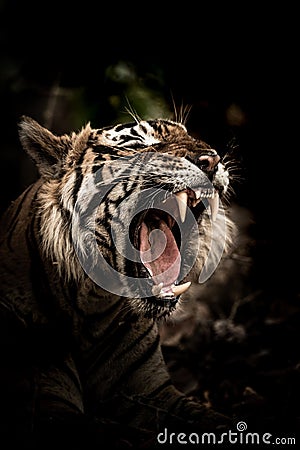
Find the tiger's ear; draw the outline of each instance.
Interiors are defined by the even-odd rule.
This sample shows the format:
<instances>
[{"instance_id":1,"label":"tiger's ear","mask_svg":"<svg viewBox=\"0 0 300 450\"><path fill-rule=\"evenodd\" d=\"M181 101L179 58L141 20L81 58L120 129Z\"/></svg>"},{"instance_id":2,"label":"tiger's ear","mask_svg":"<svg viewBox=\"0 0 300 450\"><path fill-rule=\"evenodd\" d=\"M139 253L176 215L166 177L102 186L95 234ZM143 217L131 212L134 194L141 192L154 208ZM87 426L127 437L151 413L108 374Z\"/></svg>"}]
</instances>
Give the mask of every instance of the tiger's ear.
<instances>
[{"instance_id":1,"label":"tiger's ear","mask_svg":"<svg viewBox=\"0 0 300 450\"><path fill-rule=\"evenodd\" d=\"M65 158L67 156L71 141L69 136L65 135L59 137L53 134L47 129L38 124L36 121L26 116L22 116L19 125L19 135L21 143L24 149L36 165L41 176L51 177L55 176L64 162Z\"/></svg>"}]
</instances>

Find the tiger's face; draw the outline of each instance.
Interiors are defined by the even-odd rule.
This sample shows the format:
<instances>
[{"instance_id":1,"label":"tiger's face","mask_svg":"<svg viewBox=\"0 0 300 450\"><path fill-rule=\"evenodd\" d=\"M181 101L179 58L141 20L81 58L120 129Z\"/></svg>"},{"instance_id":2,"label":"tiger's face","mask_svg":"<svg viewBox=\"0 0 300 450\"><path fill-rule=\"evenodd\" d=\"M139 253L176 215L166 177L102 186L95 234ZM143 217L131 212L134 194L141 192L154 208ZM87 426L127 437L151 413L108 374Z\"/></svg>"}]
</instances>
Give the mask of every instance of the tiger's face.
<instances>
[{"instance_id":1,"label":"tiger's face","mask_svg":"<svg viewBox=\"0 0 300 450\"><path fill-rule=\"evenodd\" d=\"M191 281L190 277L195 267L201 270L210 252L214 223L220 222L220 211L223 211L222 198L227 195L230 184L229 172L214 149L204 142L189 135L184 125L168 120L161 119L124 124L100 129L91 129L89 125L79 133L68 136L56 137L27 117L21 125L21 140L25 148L36 162L45 181L40 199L42 215L45 219L41 228L46 252L57 264L60 271L78 280L85 271L99 286L113 293L132 298L135 305L151 316L168 313L174 309L181 295L189 288ZM53 227L60 228L61 235L54 241ZM214 239L228 239L228 230L224 230L224 237L215 234ZM55 215L58 223L49 225ZM224 227L228 223L224 218Z\"/></svg>"}]
</instances>

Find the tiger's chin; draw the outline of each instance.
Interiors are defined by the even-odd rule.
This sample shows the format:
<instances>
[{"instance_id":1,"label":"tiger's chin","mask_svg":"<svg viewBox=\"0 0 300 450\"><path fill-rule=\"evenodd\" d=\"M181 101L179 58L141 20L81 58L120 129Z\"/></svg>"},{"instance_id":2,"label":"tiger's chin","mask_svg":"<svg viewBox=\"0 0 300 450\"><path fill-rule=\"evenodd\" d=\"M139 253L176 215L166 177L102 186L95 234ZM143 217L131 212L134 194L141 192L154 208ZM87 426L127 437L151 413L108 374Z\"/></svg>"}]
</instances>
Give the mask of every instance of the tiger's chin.
<instances>
[{"instance_id":1,"label":"tiger's chin","mask_svg":"<svg viewBox=\"0 0 300 450\"><path fill-rule=\"evenodd\" d=\"M180 299L180 296L174 297L176 296L171 296L163 298L152 296L141 299L134 299L134 307L140 311L145 318L155 319L155 320L159 319L168 318L176 309Z\"/></svg>"}]
</instances>

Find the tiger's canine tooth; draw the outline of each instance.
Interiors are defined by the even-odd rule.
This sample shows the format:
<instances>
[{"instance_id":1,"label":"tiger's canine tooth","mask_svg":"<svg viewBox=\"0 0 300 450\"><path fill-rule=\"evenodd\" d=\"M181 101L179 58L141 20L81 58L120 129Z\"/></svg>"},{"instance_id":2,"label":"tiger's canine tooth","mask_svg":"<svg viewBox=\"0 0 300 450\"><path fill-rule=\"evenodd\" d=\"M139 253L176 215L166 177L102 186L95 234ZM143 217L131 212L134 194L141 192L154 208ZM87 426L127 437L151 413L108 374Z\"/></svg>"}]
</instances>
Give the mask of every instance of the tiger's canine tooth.
<instances>
[{"instance_id":1,"label":"tiger's canine tooth","mask_svg":"<svg viewBox=\"0 0 300 450\"><path fill-rule=\"evenodd\" d=\"M199 189L200 190L195 190L194 192L196 200L199 200L201 197L201 190Z\"/></svg>"},{"instance_id":2,"label":"tiger's canine tooth","mask_svg":"<svg viewBox=\"0 0 300 450\"><path fill-rule=\"evenodd\" d=\"M181 222L184 223L186 217L187 205L188 200L188 196L187 192L183 191L182 191L175 194L178 206Z\"/></svg>"},{"instance_id":3,"label":"tiger's canine tooth","mask_svg":"<svg viewBox=\"0 0 300 450\"><path fill-rule=\"evenodd\" d=\"M194 200L192 200L192 206L195 207L201 202L201 197L200 199Z\"/></svg>"},{"instance_id":4,"label":"tiger's canine tooth","mask_svg":"<svg viewBox=\"0 0 300 450\"><path fill-rule=\"evenodd\" d=\"M180 295L188 290L191 284L191 282L187 282L181 285L174 286L172 287L172 291L175 296L179 296Z\"/></svg>"},{"instance_id":5,"label":"tiger's canine tooth","mask_svg":"<svg viewBox=\"0 0 300 450\"><path fill-rule=\"evenodd\" d=\"M214 196L207 199L210 206L211 211L211 215L212 221L215 221L218 213L219 207L219 196L216 192Z\"/></svg>"},{"instance_id":6,"label":"tiger's canine tooth","mask_svg":"<svg viewBox=\"0 0 300 450\"><path fill-rule=\"evenodd\" d=\"M154 296L158 296L160 293L163 287L163 282L162 282L157 285L153 285L152 289L152 293Z\"/></svg>"}]
</instances>

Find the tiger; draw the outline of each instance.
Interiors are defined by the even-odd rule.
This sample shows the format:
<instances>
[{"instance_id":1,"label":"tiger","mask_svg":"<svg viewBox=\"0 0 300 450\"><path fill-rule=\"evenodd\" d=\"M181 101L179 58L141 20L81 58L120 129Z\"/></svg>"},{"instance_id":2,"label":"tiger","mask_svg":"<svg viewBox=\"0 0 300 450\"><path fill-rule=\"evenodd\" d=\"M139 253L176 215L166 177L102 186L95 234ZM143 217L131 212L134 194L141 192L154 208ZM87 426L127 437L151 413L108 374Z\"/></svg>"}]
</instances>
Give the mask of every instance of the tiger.
<instances>
[{"instance_id":1,"label":"tiger","mask_svg":"<svg viewBox=\"0 0 300 450\"><path fill-rule=\"evenodd\" d=\"M206 432L228 426L232 419L202 404L199 399L184 394L173 383L162 353L158 324L170 319L173 313L184 307L184 297L192 283L209 278L234 241L235 225L227 213L231 181L230 170L215 149L202 140L189 134L185 124L169 119L140 120L94 129L89 122L78 131L60 135L55 134L30 117L22 116L18 124L21 145L38 170L39 176L8 208L1 220L0 274L1 344L1 439L22 443L22 448L51 448L59 442L74 448L94 449L105 442L112 446L127 443L145 448L157 444L157 432L165 428Z\"/></svg>"}]
</instances>

